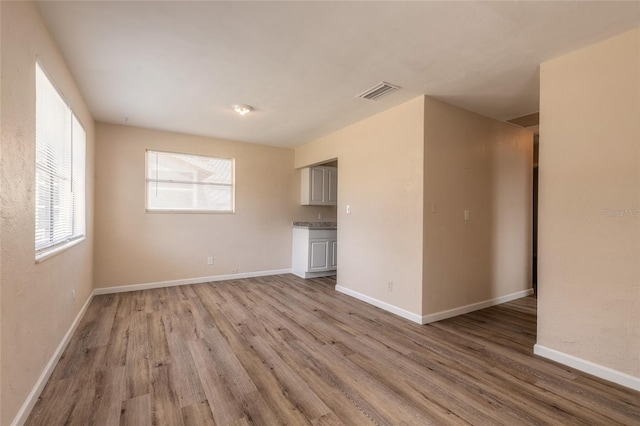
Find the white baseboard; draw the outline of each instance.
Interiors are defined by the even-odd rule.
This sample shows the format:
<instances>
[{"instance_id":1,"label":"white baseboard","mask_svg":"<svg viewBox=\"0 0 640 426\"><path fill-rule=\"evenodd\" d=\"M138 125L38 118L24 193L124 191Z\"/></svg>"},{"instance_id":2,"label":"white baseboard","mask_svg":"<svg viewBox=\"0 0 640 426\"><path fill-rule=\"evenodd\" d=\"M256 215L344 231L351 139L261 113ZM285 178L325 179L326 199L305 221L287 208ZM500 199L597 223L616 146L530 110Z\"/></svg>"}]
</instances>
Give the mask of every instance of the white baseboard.
<instances>
[{"instance_id":1,"label":"white baseboard","mask_svg":"<svg viewBox=\"0 0 640 426\"><path fill-rule=\"evenodd\" d=\"M306 279L313 278L317 278L329 276L334 276L337 274L336 270L319 272L301 272L292 270L291 273L301 278Z\"/></svg>"},{"instance_id":2,"label":"white baseboard","mask_svg":"<svg viewBox=\"0 0 640 426\"><path fill-rule=\"evenodd\" d=\"M532 289L521 291L500 297L444 311L432 314L421 316L398 307L363 294L342 286L336 285L335 290L348 295L392 313L414 322L422 325L438 321L496 305L534 294Z\"/></svg>"},{"instance_id":3,"label":"white baseboard","mask_svg":"<svg viewBox=\"0 0 640 426\"><path fill-rule=\"evenodd\" d=\"M421 324L421 316L419 315L390 304L371 297L342 286L336 285L334 290L350 296L389 312L411 321Z\"/></svg>"},{"instance_id":4,"label":"white baseboard","mask_svg":"<svg viewBox=\"0 0 640 426\"><path fill-rule=\"evenodd\" d=\"M93 291L95 295L100 295L143 290L202 283L237 279L259 277L284 274L291 273L291 269L282 269L278 270L273 270L231 274L185 279L157 282L119 286L111 287L97 288Z\"/></svg>"},{"instance_id":5,"label":"white baseboard","mask_svg":"<svg viewBox=\"0 0 640 426\"><path fill-rule=\"evenodd\" d=\"M58 362L61 357L78 325L83 317L95 293L95 290L89 296L69 328L36 382L34 386L11 424L13 426L20 426L24 424L35 405L48 380L53 372Z\"/></svg>"},{"instance_id":6,"label":"white baseboard","mask_svg":"<svg viewBox=\"0 0 640 426\"><path fill-rule=\"evenodd\" d=\"M533 289L528 289L500 297L479 302L448 310L426 315L421 317L421 324L426 324L438 321L457 316L485 308L504 303L533 294Z\"/></svg>"},{"instance_id":7,"label":"white baseboard","mask_svg":"<svg viewBox=\"0 0 640 426\"><path fill-rule=\"evenodd\" d=\"M535 343L534 348L534 354L573 368L600 378L640 392L640 378L582 359Z\"/></svg>"}]
</instances>

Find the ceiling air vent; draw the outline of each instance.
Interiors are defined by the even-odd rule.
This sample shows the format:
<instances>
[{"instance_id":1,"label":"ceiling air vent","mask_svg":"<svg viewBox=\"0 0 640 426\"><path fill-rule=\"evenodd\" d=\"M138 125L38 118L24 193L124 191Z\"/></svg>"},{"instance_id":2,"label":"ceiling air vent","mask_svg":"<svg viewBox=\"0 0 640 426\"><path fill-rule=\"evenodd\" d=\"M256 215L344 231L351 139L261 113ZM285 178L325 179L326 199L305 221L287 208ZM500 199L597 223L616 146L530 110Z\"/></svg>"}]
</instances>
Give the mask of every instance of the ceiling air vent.
<instances>
[{"instance_id":1,"label":"ceiling air vent","mask_svg":"<svg viewBox=\"0 0 640 426\"><path fill-rule=\"evenodd\" d=\"M375 100L394 91L400 89L400 87L385 82L381 82L373 87L355 96L357 97L370 100Z\"/></svg>"}]
</instances>

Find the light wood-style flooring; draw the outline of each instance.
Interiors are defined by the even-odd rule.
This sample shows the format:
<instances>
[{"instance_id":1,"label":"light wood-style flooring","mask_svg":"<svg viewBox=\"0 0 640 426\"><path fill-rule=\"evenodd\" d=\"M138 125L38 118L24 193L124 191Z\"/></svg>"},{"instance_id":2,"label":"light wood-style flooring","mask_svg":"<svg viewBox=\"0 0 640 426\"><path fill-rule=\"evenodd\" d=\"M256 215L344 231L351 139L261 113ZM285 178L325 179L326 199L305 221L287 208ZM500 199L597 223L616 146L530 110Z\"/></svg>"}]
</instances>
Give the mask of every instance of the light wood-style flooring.
<instances>
[{"instance_id":1,"label":"light wood-style flooring","mask_svg":"<svg viewBox=\"0 0 640 426\"><path fill-rule=\"evenodd\" d=\"M280 424L353 425L547 424L640 425L640 394L531 355L536 333L536 298L529 297L422 327L337 292L332 278L301 280L290 274L99 296L95 297L29 418L27 425L272 425Z\"/></svg>"}]
</instances>

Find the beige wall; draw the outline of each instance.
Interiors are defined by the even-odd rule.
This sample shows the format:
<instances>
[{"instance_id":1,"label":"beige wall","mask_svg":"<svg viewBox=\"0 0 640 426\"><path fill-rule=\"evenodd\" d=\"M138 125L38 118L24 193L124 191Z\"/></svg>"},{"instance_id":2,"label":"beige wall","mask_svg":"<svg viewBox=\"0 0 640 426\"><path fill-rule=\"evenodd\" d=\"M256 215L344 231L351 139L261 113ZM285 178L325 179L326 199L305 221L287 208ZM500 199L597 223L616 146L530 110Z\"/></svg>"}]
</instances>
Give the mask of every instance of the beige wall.
<instances>
[{"instance_id":1,"label":"beige wall","mask_svg":"<svg viewBox=\"0 0 640 426\"><path fill-rule=\"evenodd\" d=\"M296 168L338 157L340 168L338 199L338 229L339 251L338 285L420 316L432 314L524 291L531 288L532 164L533 134L529 131L496 121L426 97L420 97L296 149ZM470 221L464 221L464 209L470 209ZM352 207L352 215L346 215L346 204ZM389 281L394 283L392 293L386 288ZM436 213L431 213L431 202L435 203Z\"/></svg>"},{"instance_id":2,"label":"beige wall","mask_svg":"<svg viewBox=\"0 0 640 426\"><path fill-rule=\"evenodd\" d=\"M2 367L1 369L2 361L2 316L1 312L2 300L1 296L2 294L2 238L2 190L4 181L0 179L0 422L2 422ZM2 115L0 111L0 170L2 163L2 149L3 143L1 142L2 138ZM0 5L0 36L2 32L2 8ZM0 109L2 104L2 84L0 84ZM0 51L0 71L2 68L2 59L1 48ZM1 170L0 175L1 177Z\"/></svg>"},{"instance_id":3,"label":"beige wall","mask_svg":"<svg viewBox=\"0 0 640 426\"><path fill-rule=\"evenodd\" d=\"M1 251L2 243L2 190L4 181L0 179L0 422L2 422L2 349L2 315L1 311L2 301L2 249ZM3 147L2 138L2 115L0 111L0 171L2 166L2 145ZM0 4L0 36L2 33L2 8ZM0 109L2 104L2 84L0 84ZM0 50L0 71L2 68L2 60L1 47ZM0 175L1 177L1 170Z\"/></svg>"},{"instance_id":4,"label":"beige wall","mask_svg":"<svg viewBox=\"0 0 640 426\"><path fill-rule=\"evenodd\" d=\"M425 97L424 124L425 128L424 175L424 262L423 316L520 292L531 288L532 202L532 169L533 134L529 131L504 123ZM464 210L469 210L469 221L464 221ZM437 211L432 213L432 203Z\"/></svg>"},{"instance_id":5,"label":"beige wall","mask_svg":"<svg viewBox=\"0 0 640 426\"><path fill-rule=\"evenodd\" d=\"M326 220L335 220L335 207L300 207L300 177L293 167L293 150L116 125L97 123L96 152L96 235L94 283L96 287L106 287L167 281L239 273L287 269L291 268L291 221L296 220L317 220L317 212L324 212ZM235 158L236 196L236 214L197 214L145 213L145 149ZM209 256L214 256L214 266L209 266L205 260Z\"/></svg>"},{"instance_id":6,"label":"beige wall","mask_svg":"<svg viewBox=\"0 0 640 426\"><path fill-rule=\"evenodd\" d=\"M1 49L2 61L1 118L2 124L1 135L2 159L0 167L2 225L1 229L2 247L1 258L2 280L1 319L2 395L0 424L8 425L14 418L74 319L92 291L93 203L93 163L94 131L93 120L61 56L44 26L34 4L30 2L1 2ZM84 126L87 132L87 239L66 251L35 265L34 195L35 131L35 58L40 60ZM71 295L72 288L77 292L75 302Z\"/></svg>"},{"instance_id":7,"label":"beige wall","mask_svg":"<svg viewBox=\"0 0 640 426\"><path fill-rule=\"evenodd\" d=\"M636 377L640 377L640 231L638 211L640 207L640 29L622 35L542 64L541 71L540 176L539 197L539 265L538 344Z\"/></svg>"},{"instance_id":8,"label":"beige wall","mask_svg":"<svg viewBox=\"0 0 640 426\"><path fill-rule=\"evenodd\" d=\"M337 158L339 166L338 191L338 285L400 308L417 315L421 314L422 281L423 135L424 104L423 96L415 99L300 147L295 150L295 164L297 168ZM387 290L388 281L394 282L392 293ZM346 215L346 204L351 206L352 214Z\"/></svg>"}]
</instances>

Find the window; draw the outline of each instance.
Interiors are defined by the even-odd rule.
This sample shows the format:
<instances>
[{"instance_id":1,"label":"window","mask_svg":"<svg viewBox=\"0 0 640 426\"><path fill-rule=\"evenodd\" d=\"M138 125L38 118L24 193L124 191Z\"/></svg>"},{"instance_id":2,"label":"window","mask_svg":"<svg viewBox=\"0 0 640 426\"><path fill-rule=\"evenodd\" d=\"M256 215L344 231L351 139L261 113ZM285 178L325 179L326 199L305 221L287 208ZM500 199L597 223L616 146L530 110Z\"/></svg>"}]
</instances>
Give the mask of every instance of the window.
<instances>
[{"instance_id":1,"label":"window","mask_svg":"<svg viewBox=\"0 0 640 426\"><path fill-rule=\"evenodd\" d=\"M82 126L40 65L36 63L36 139L35 238L36 260L40 260L67 247L82 239L85 234L85 157L86 133Z\"/></svg>"},{"instance_id":2,"label":"window","mask_svg":"<svg viewBox=\"0 0 640 426\"><path fill-rule=\"evenodd\" d=\"M147 150L147 211L213 212L234 212L234 160L186 154L153 151Z\"/></svg>"}]
</instances>

